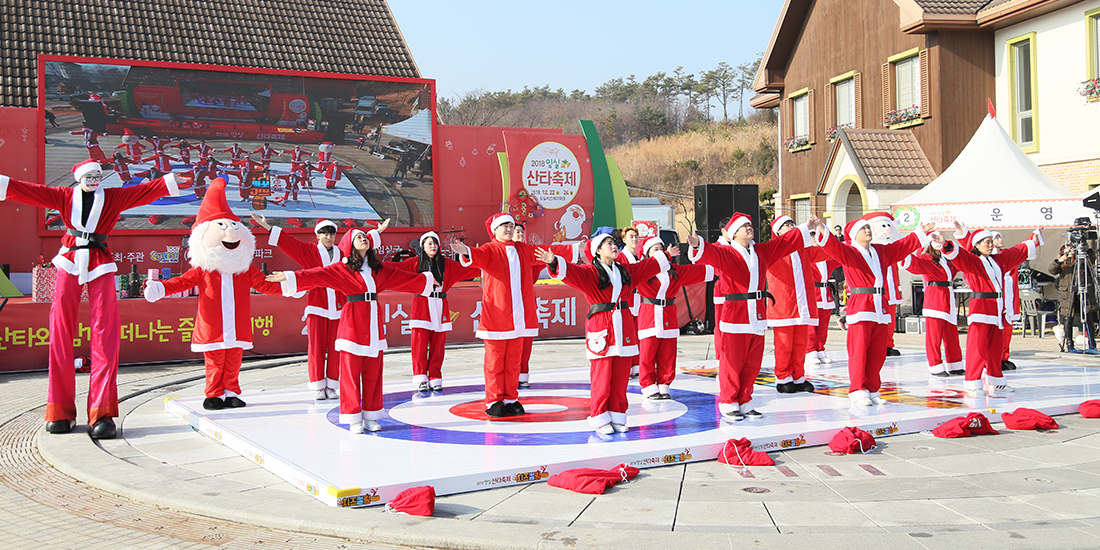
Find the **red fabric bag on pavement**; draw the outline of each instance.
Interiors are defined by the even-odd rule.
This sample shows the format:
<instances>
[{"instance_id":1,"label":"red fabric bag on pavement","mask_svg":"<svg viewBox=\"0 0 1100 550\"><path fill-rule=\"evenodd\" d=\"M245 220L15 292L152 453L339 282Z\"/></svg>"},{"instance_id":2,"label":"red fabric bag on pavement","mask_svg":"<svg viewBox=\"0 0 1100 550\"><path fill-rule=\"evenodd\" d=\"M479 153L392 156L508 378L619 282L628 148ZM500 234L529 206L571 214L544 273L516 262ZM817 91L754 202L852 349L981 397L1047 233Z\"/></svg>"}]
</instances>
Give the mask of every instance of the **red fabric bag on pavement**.
<instances>
[{"instance_id":1,"label":"red fabric bag on pavement","mask_svg":"<svg viewBox=\"0 0 1100 550\"><path fill-rule=\"evenodd\" d=\"M1100 418L1100 399L1086 401L1080 404L1078 410L1081 415L1086 418Z\"/></svg>"},{"instance_id":2,"label":"red fabric bag on pavement","mask_svg":"<svg viewBox=\"0 0 1100 550\"><path fill-rule=\"evenodd\" d=\"M834 452L853 454L857 452L864 454L870 452L876 448L875 441L872 435L868 432L857 427L844 427L834 435L829 444L829 448Z\"/></svg>"},{"instance_id":3,"label":"red fabric bag on pavement","mask_svg":"<svg viewBox=\"0 0 1100 550\"><path fill-rule=\"evenodd\" d=\"M1037 410L1021 407L1012 412L1003 413L1001 416L1006 428L1017 430L1052 429L1056 429L1059 427L1056 421L1048 415Z\"/></svg>"},{"instance_id":4,"label":"red fabric bag on pavement","mask_svg":"<svg viewBox=\"0 0 1100 550\"><path fill-rule=\"evenodd\" d=\"M932 432L934 436L942 438L951 438L968 437L972 435L999 434L999 432L993 429L988 419L981 413L973 412L964 417L957 417L948 421L934 429Z\"/></svg>"},{"instance_id":5,"label":"red fabric bag on pavement","mask_svg":"<svg viewBox=\"0 0 1100 550\"><path fill-rule=\"evenodd\" d=\"M603 494L608 488L613 487L616 483L632 479L638 475L639 469L621 464L614 468L606 470L589 468L583 468L567 470L555 475L550 476L547 480L548 485L561 488L580 493L595 494Z\"/></svg>"},{"instance_id":6,"label":"red fabric bag on pavement","mask_svg":"<svg viewBox=\"0 0 1100 550\"><path fill-rule=\"evenodd\" d=\"M754 450L750 441L746 438L739 439L731 439L727 441L718 457L718 462L729 464L736 466L771 466L775 465L774 460L766 453Z\"/></svg>"},{"instance_id":7,"label":"red fabric bag on pavement","mask_svg":"<svg viewBox=\"0 0 1100 550\"><path fill-rule=\"evenodd\" d=\"M436 495L433 486L420 486L407 489L401 492L386 504L386 511L394 513L403 513L416 516L431 516L434 512L435 499Z\"/></svg>"}]
</instances>

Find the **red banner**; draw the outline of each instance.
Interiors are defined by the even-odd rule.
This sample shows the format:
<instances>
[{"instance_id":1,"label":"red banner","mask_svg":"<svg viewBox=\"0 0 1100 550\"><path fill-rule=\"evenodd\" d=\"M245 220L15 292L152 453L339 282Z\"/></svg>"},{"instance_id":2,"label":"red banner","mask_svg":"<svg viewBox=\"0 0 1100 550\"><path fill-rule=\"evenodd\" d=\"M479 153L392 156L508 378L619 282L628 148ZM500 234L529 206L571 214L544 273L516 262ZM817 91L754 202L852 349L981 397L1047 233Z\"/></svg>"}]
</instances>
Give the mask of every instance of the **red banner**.
<instances>
[{"instance_id":1,"label":"red banner","mask_svg":"<svg viewBox=\"0 0 1100 550\"><path fill-rule=\"evenodd\" d=\"M583 136L566 134L550 136L517 131L504 131L508 154L509 174L506 203L511 214L519 221L525 223L527 239L532 244L547 244L557 242L574 242L590 233L594 206L593 181L588 146Z\"/></svg>"}]
</instances>

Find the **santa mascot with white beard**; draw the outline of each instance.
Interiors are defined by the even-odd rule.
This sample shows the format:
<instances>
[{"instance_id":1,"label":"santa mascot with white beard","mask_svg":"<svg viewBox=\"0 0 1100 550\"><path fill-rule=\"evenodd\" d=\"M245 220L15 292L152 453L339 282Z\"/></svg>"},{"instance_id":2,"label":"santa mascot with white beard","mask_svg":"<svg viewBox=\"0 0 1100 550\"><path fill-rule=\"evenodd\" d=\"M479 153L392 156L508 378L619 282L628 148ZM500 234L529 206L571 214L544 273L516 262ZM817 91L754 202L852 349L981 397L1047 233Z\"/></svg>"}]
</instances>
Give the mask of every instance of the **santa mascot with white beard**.
<instances>
[{"instance_id":1,"label":"santa mascot with white beard","mask_svg":"<svg viewBox=\"0 0 1100 550\"><path fill-rule=\"evenodd\" d=\"M872 232L872 244L880 244L884 245L896 242L902 238L901 232L897 226L895 218L888 213L884 212L870 221L870 225ZM891 326L896 327L896 316L898 306L903 302L899 278L900 263L894 263L887 268L887 281L885 290L888 304L887 311L891 318ZM896 329L892 328L888 331L887 356L901 356L900 351L895 348L894 335Z\"/></svg>"},{"instance_id":2,"label":"santa mascot with white beard","mask_svg":"<svg viewBox=\"0 0 1100 550\"><path fill-rule=\"evenodd\" d=\"M244 350L253 348L250 290L254 289L265 294L281 295L281 286L277 283L266 282L264 274L252 264L256 241L249 229L229 208L225 195L226 179L219 177L212 182L205 195L190 235L189 259L193 267L180 277L162 281L148 281L144 292L146 300L154 302L169 294L180 292L198 286L199 302L192 339L191 351L204 353L206 378L204 410L242 407L246 405L239 397L241 390L238 379Z\"/></svg>"}]
</instances>

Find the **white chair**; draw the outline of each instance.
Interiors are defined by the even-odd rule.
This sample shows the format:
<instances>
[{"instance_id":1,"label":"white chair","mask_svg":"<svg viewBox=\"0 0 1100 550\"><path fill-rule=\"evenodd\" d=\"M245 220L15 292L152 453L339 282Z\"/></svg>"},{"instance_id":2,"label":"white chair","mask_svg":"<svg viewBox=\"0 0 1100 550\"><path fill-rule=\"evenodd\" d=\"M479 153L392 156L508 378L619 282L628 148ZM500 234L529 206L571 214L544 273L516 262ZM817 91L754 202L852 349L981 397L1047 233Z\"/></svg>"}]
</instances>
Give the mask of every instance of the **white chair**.
<instances>
[{"instance_id":1,"label":"white chair","mask_svg":"<svg viewBox=\"0 0 1100 550\"><path fill-rule=\"evenodd\" d=\"M1049 322L1050 326L1057 325L1057 321L1049 321L1047 318L1047 312L1040 310L1041 295L1034 291L1026 288L1019 290L1020 294L1022 331L1022 336L1026 337L1029 324L1034 335L1037 329L1039 338L1043 338Z\"/></svg>"}]
</instances>

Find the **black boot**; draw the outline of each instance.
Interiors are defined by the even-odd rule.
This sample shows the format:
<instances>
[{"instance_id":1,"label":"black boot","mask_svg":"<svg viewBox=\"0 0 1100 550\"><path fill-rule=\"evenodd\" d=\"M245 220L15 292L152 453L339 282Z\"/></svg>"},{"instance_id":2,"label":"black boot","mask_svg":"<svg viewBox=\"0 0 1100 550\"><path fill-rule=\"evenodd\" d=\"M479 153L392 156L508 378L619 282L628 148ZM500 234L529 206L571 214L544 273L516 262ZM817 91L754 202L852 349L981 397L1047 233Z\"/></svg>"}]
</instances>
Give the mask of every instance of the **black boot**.
<instances>
[{"instance_id":1,"label":"black boot","mask_svg":"<svg viewBox=\"0 0 1100 550\"><path fill-rule=\"evenodd\" d=\"M780 383L776 385L777 392L783 394L790 394L795 393L798 391L795 387L795 385L792 381L787 383Z\"/></svg>"},{"instance_id":2,"label":"black boot","mask_svg":"<svg viewBox=\"0 0 1100 550\"><path fill-rule=\"evenodd\" d=\"M503 411L505 416L521 416L525 414L525 410L520 402L518 401L504 405Z\"/></svg>"},{"instance_id":3,"label":"black boot","mask_svg":"<svg viewBox=\"0 0 1100 550\"><path fill-rule=\"evenodd\" d=\"M91 428L89 434L92 439L114 439L116 436L116 427L112 418L108 417L101 420L93 426Z\"/></svg>"},{"instance_id":4,"label":"black boot","mask_svg":"<svg viewBox=\"0 0 1100 550\"><path fill-rule=\"evenodd\" d=\"M221 398L215 397L212 397L204 399L203 404L203 408L206 410L222 410L225 406L225 402Z\"/></svg>"},{"instance_id":5,"label":"black boot","mask_svg":"<svg viewBox=\"0 0 1100 550\"><path fill-rule=\"evenodd\" d=\"M1002 372L1003 371L1017 370L1017 366L1011 361L1007 360L1003 360L1001 363Z\"/></svg>"},{"instance_id":6,"label":"black boot","mask_svg":"<svg viewBox=\"0 0 1100 550\"><path fill-rule=\"evenodd\" d=\"M502 401L498 401L493 403L490 407L488 407L485 414L490 417L497 418L507 416L505 412L505 406Z\"/></svg>"},{"instance_id":7,"label":"black boot","mask_svg":"<svg viewBox=\"0 0 1100 550\"><path fill-rule=\"evenodd\" d=\"M53 434L59 434L70 433L73 429L75 425L75 422L71 420L59 420L57 421L51 421L46 423L46 432Z\"/></svg>"},{"instance_id":8,"label":"black boot","mask_svg":"<svg viewBox=\"0 0 1100 550\"><path fill-rule=\"evenodd\" d=\"M238 397L234 396L229 397L225 398L224 405L228 408L238 408L245 407L246 403Z\"/></svg>"},{"instance_id":9,"label":"black boot","mask_svg":"<svg viewBox=\"0 0 1100 550\"><path fill-rule=\"evenodd\" d=\"M797 392L814 393L816 389L812 382L806 380L799 384L794 384Z\"/></svg>"},{"instance_id":10,"label":"black boot","mask_svg":"<svg viewBox=\"0 0 1100 550\"><path fill-rule=\"evenodd\" d=\"M887 349L887 356L899 356L901 355L900 351L895 348L891 348L893 347Z\"/></svg>"}]
</instances>

